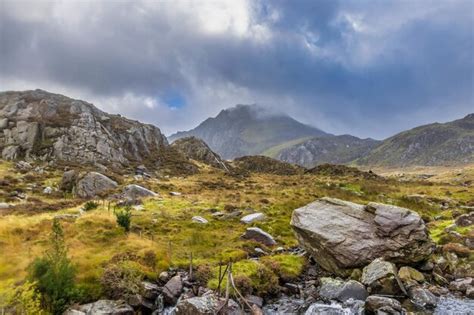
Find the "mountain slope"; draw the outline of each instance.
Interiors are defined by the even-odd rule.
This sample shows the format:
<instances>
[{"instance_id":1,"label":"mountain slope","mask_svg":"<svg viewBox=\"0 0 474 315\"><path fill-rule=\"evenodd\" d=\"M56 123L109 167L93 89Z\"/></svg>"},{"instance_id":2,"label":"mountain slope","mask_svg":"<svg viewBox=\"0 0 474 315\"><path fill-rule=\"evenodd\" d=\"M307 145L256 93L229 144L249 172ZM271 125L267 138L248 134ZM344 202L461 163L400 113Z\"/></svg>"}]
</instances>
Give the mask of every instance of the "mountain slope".
<instances>
[{"instance_id":1,"label":"mountain slope","mask_svg":"<svg viewBox=\"0 0 474 315\"><path fill-rule=\"evenodd\" d=\"M143 164L162 167L166 164L173 163L186 167L186 159L169 146L166 138L157 127L128 119L118 115L107 114L89 103L40 90L17 92L0 92L0 150L2 159L38 159L46 161L57 160L79 163L118 165Z\"/></svg>"},{"instance_id":2,"label":"mountain slope","mask_svg":"<svg viewBox=\"0 0 474 315\"><path fill-rule=\"evenodd\" d=\"M283 148L273 153L277 159L287 162L296 164L307 167L313 167L316 165L325 163L338 164L343 164L348 163L365 155L378 145L380 141L369 139L362 139L349 135L342 135L340 136L332 136L312 138Z\"/></svg>"},{"instance_id":3,"label":"mountain slope","mask_svg":"<svg viewBox=\"0 0 474 315\"><path fill-rule=\"evenodd\" d=\"M179 132L169 137L170 142L185 137L194 136L204 140L212 150L219 154L225 159L231 159L242 156L259 154L269 148L288 141L310 136L324 136L328 134L316 128L301 123L286 115L271 113L259 106L255 105L236 105L238 106L221 111L216 117L207 119L194 129L184 132Z\"/></svg>"},{"instance_id":4,"label":"mountain slope","mask_svg":"<svg viewBox=\"0 0 474 315\"><path fill-rule=\"evenodd\" d=\"M474 114L469 114L464 118L443 124L437 123L422 126L406 131L400 133L385 140L366 156L358 159L357 163L361 165L396 166L400 167L418 165L434 166L439 165L448 165L474 163Z\"/></svg>"}]
</instances>

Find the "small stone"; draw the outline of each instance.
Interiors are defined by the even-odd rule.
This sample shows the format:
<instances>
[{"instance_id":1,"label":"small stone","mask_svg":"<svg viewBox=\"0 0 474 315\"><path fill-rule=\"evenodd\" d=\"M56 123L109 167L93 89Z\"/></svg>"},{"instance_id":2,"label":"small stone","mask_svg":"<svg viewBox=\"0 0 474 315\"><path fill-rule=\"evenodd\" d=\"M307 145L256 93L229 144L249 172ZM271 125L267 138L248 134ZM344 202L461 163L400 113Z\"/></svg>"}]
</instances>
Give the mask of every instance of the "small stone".
<instances>
[{"instance_id":1,"label":"small stone","mask_svg":"<svg viewBox=\"0 0 474 315\"><path fill-rule=\"evenodd\" d=\"M43 194L51 194L53 190L52 188L48 186L49 187L45 187L43 190Z\"/></svg>"},{"instance_id":2,"label":"small stone","mask_svg":"<svg viewBox=\"0 0 474 315\"><path fill-rule=\"evenodd\" d=\"M193 218L192 216L192 221L198 223L203 224L207 224L208 222L209 221L204 218L200 216L194 216Z\"/></svg>"},{"instance_id":3,"label":"small stone","mask_svg":"<svg viewBox=\"0 0 474 315\"><path fill-rule=\"evenodd\" d=\"M453 291L456 291L464 293L466 292L468 288L472 286L473 282L473 278L469 277L467 278L457 279L449 284L449 289Z\"/></svg>"},{"instance_id":4,"label":"small stone","mask_svg":"<svg viewBox=\"0 0 474 315\"><path fill-rule=\"evenodd\" d=\"M425 279L424 275L412 267L404 266L405 267L401 267L398 273L398 276L405 286L411 286L415 285L419 283L424 283Z\"/></svg>"},{"instance_id":5,"label":"small stone","mask_svg":"<svg viewBox=\"0 0 474 315\"><path fill-rule=\"evenodd\" d=\"M179 192L177 192L173 191L169 193L171 196L179 196L183 195Z\"/></svg>"},{"instance_id":6,"label":"small stone","mask_svg":"<svg viewBox=\"0 0 474 315\"><path fill-rule=\"evenodd\" d=\"M6 209L10 207L10 204L4 202L0 202L0 209Z\"/></svg>"},{"instance_id":7,"label":"small stone","mask_svg":"<svg viewBox=\"0 0 474 315\"><path fill-rule=\"evenodd\" d=\"M375 313L380 314L386 314L384 313L377 313L378 310L390 310L394 312L390 313L387 314L398 314L402 312L402 307L399 301L395 300L396 299L386 297L371 295L366 299L365 303L365 307L366 311Z\"/></svg>"},{"instance_id":8,"label":"small stone","mask_svg":"<svg viewBox=\"0 0 474 315\"><path fill-rule=\"evenodd\" d=\"M474 210L473 212L469 212L471 213L461 215L456 218L455 223L457 226L464 227L470 226L474 224Z\"/></svg>"},{"instance_id":9,"label":"small stone","mask_svg":"<svg viewBox=\"0 0 474 315\"><path fill-rule=\"evenodd\" d=\"M160 273L158 278L162 283L166 283L170 278L170 274L166 271L164 271Z\"/></svg>"},{"instance_id":10,"label":"small stone","mask_svg":"<svg viewBox=\"0 0 474 315\"><path fill-rule=\"evenodd\" d=\"M241 217L241 222L247 224L253 223L254 222L263 220L265 217L266 216L262 213L255 213L247 215L242 218Z\"/></svg>"},{"instance_id":11,"label":"small stone","mask_svg":"<svg viewBox=\"0 0 474 315\"><path fill-rule=\"evenodd\" d=\"M248 295L244 297L250 305L255 305L259 307L260 309L263 305L263 299L260 297L253 295Z\"/></svg>"}]
</instances>

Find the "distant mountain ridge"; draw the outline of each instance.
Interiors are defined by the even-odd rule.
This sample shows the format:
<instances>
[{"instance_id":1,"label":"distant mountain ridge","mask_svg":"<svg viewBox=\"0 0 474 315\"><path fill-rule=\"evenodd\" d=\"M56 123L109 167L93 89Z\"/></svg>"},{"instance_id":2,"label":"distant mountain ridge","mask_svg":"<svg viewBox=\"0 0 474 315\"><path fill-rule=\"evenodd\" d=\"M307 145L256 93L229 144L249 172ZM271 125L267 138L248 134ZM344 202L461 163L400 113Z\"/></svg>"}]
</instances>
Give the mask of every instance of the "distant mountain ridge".
<instances>
[{"instance_id":1,"label":"distant mountain ridge","mask_svg":"<svg viewBox=\"0 0 474 315\"><path fill-rule=\"evenodd\" d=\"M420 126L397 134L385 140L365 156L358 159L356 163L360 165L389 166L403 167L407 166L424 165L429 166L450 165L467 164L474 163L474 114L470 114L461 119L445 123L436 123Z\"/></svg>"},{"instance_id":2,"label":"distant mountain ridge","mask_svg":"<svg viewBox=\"0 0 474 315\"><path fill-rule=\"evenodd\" d=\"M225 159L231 159L242 156L259 154L272 147L288 141L306 137L325 136L330 135L319 129L299 122L287 115L272 112L265 108L257 105L236 105L238 106L223 110L215 118L208 118L195 128L189 131L181 132L172 135L167 139L171 142L181 138L192 136L202 139L208 144L210 148Z\"/></svg>"}]
</instances>

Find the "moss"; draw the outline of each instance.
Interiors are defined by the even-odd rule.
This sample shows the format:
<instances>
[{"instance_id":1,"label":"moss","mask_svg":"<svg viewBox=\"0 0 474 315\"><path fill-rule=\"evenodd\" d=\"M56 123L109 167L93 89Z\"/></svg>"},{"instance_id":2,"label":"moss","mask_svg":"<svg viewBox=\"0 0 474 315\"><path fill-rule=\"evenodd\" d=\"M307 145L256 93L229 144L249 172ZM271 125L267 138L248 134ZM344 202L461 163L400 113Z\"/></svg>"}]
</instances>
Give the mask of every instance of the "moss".
<instances>
[{"instance_id":1,"label":"moss","mask_svg":"<svg viewBox=\"0 0 474 315\"><path fill-rule=\"evenodd\" d=\"M279 255L262 257L261 261L268 267L284 282L292 281L299 277L303 271L306 261L304 257L292 255L284 254Z\"/></svg>"},{"instance_id":2,"label":"moss","mask_svg":"<svg viewBox=\"0 0 474 315\"><path fill-rule=\"evenodd\" d=\"M265 265L256 261L244 260L233 264L232 272L234 279L240 279L241 285L246 282L250 284L251 292L246 292L261 296L270 295L276 293L278 286L278 277ZM214 268L214 276L208 283L208 287L212 289L218 289L218 268ZM227 278L225 278L221 284L221 289L225 290ZM247 279L250 281L245 281L242 279Z\"/></svg>"}]
</instances>

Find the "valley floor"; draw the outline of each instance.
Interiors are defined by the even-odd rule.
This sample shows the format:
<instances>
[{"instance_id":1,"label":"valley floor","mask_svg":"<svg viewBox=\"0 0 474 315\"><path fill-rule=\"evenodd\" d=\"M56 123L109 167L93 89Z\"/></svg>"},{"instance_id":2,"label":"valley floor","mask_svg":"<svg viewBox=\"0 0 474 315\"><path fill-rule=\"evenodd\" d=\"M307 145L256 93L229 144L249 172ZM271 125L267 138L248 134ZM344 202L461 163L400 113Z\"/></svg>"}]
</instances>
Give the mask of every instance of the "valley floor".
<instances>
[{"instance_id":1,"label":"valley floor","mask_svg":"<svg viewBox=\"0 0 474 315\"><path fill-rule=\"evenodd\" d=\"M463 243L463 239L474 236L470 228L457 227L456 231L462 236L461 240L452 240L444 229L454 223L453 214L474 206L474 168L457 169L453 172L430 170L436 180L428 177L395 177L396 171L383 172L391 176L381 179L367 179L352 177L329 177L305 174L301 175L283 176L263 174L252 174L247 177L234 177L206 167L200 174L186 177L135 179L133 174L116 175L117 181L122 185L134 183L158 192L159 196L146 199L142 206L132 207L131 233L126 233L117 225L114 213L115 204L98 199L99 207L76 217L63 214L78 215L85 201L56 192L63 172L52 169L19 171L12 162L0 161L0 202L12 202L16 207L0 209L0 291L26 278L28 267L35 258L43 255L51 229L51 222L54 217L62 217L61 222L64 230L69 256L77 269L78 283L88 292L83 301L90 301L100 298L104 293L101 286L101 276L113 258L128 253L137 256L134 266L145 278L156 279L160 272L171 268L188 268L191 254L194 266L209 265L214 272L219 262L233 261L245 265L258 247L268 253L272 253L272 248L239 238L249 226L259 227L273 236L278 245L288 250L298 245L289 223L292 211L320 197L328 196L361 203L372 201L399 205L419 212L428 224L431 236L438 244L454 242ZM284 254L270 254L268 259L277 261L282 266L279 271L295 278L302 272L305 260ZM241 216L260 211L266 215L266 219L247 225L240 222ZM195 223L192 216L200 216L208 220L207 224ZM53 187L53 193L47 195L43 191L45 187ZM150 253L153 261L147 263L146 258ZM215 212L222 212L222 217L216 216ZM253 283L257 290L265 290ZM242 273L252 272L243 268Z\"/></svg>"}]
</instances>

